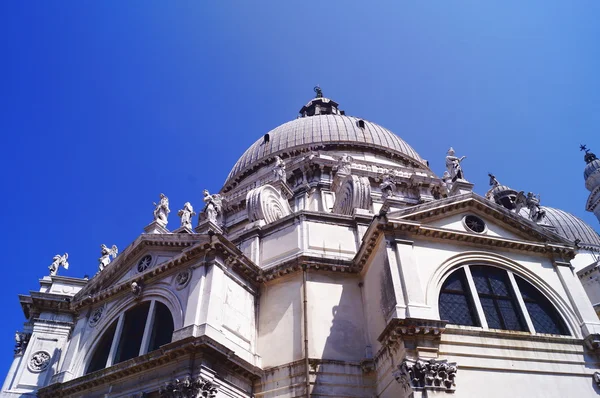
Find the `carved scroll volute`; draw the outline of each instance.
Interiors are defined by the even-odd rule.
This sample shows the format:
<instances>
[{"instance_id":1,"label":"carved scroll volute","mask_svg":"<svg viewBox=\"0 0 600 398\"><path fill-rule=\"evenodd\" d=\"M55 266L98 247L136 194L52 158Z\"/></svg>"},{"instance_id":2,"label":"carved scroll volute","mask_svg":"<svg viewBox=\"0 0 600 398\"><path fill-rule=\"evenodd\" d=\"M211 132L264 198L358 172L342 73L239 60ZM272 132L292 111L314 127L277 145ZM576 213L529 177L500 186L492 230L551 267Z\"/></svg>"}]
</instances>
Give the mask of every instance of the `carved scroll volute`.
<instances>
[{"instance_id":1,"label":"carved scroll volute","mask_svg":"<svg viewBox=\"0 0 600 398\"><path fill-rule=\"evenodd\" d=\"M262 220L267 224L271 223L290 214L291 214L291 209L287 200L277 189L268 184L252 190L247 195L246 199L248 220L251 222Z\"/></svg>"},{"instance_id":2,"label":"carved scroll volute","mask_svg":"<svg viewBox=\"0 0 600 398\"><path fill-rule=\"evenodd\" d=\"M370 183L367 177L360 177L353 175L349 175L341 182L336 192L335 202L333 208L334 213L346 215L352 215L355 209L360 209L371 210L371 205L372 201L371 196L371 188Z\"/></svg>"}]
</instances>

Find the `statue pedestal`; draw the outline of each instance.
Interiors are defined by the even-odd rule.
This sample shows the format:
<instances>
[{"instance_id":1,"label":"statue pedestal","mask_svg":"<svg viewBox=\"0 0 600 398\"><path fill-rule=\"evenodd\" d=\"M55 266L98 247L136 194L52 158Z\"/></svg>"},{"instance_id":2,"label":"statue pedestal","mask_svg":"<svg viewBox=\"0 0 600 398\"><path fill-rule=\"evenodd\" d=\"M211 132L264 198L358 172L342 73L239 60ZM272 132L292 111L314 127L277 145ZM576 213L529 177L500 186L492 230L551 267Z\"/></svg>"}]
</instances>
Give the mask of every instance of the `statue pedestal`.
<instances>
[{"instance_id":1,"label":"statue pedestal","mask_svg":"<svg viewBox=\"0 0 600 398\"><path fill-rule=\"evenodd\" d=\"M221 235L223 234L223 230L217 225L211 221L207 219L206 219L200 222L199 222L199 223L195 229L194 229L196 233L203 234L209 234L210 232Z\"/></svg>"},{"instance_id":2,"label":"statue pedestal","mask_svg":"<svg viewBox=\"0 0 600 398\"><path fill-rule=\"evenodd\" d=\"M449 196L455 196L470 193L472 192L474 186L475 185L463 179L459 179L452 183L452 186L450 190Z\"/></svg>"},{"instance_id":3,"label":"statue pedestal","mask_svg":"<svg viewBox=\"0 0 600 398\"><path fill-rule=\"evenodd\" d=\"M170 233L163 224L155 220L144 228L145 233L148 234L163 234Z\"/></svg>"},{"instance_id":4,"label":"statue pedestal","mask_svg":"<svg viewBox=\"0 0 600 398\"><path fill-rule=\"evenodd\" d=\"M184 226L182 226L173 231L172 233L176 234L180 233L184 233L193 234L194 232L191 228Z\"/></svg>"}]
</instances>

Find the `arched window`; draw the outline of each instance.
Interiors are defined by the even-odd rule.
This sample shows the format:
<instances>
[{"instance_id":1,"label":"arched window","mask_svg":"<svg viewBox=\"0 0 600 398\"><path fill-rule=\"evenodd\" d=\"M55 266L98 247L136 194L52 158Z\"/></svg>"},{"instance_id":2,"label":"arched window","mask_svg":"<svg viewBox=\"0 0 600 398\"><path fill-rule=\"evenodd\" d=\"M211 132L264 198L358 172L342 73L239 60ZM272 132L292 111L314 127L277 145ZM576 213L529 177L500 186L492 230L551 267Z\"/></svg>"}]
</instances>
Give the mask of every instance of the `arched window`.
<instances>
[{"instance_id":1,"label":"arched window","mask_svg":"<svg viewBox=\"0 0 600 398\"><path fill-rule=\"evenodd\" d=\"M562 318L551 303L541 292L528 282L511 272L495 267L474 265L463 267L455 271L444 281L439 298L440 318L454 324L472 326L481 326L485 328L521 331L528 331L532 333L542 333L564 335L570 335Z\"/></svg>"},{"instance_id":2,"label":"arched window","mask_svg":"<svg viewBox=\"0 0 600 398\"><path fill-rule=\"evenodd\" d=\"M106 330L96 346L85 374L96 371L150 352L157 349L162 345L170 343L174 329L174 324L172 316L168 308L159 301L147 301L139 304L120 315Z\"/></svg>"}]
</instances>

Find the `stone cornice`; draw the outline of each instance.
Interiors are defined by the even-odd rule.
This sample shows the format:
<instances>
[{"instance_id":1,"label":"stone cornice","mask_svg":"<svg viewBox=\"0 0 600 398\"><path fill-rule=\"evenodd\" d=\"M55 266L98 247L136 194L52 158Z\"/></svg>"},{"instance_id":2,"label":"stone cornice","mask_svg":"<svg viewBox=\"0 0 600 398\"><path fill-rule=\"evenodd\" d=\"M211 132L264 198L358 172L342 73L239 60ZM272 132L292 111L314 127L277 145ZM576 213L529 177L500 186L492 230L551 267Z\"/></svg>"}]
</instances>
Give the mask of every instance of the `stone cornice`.
<instances>
[{"instance_id":1,"label":"stone cornice","mask_svg":"<svg viewBox=\"0 0 600 398\"><path fill-rule=\"evenodd\" d=\"M308 270L337 272L348 273L357 273L358 269L354 265L353 260L333 259L315 256L301 255L270 268L263 270L256 280L259 282L265 282L299 271L304 267Z\"/></svg>"},{"instance_id":2,"label":"stone cornice","mask_svg":"<svg viewBox=\"0 0 600 398\"><path fill-rule=\"evenodd\" d=\"M261 377L264 372L259 368L250 364L235 356L234 352L221 344L206 336L201 336L172 342L148 354L131 359L112 366L77 378L63 383L56 383L38 390L37 395L41 398L50 398L76 395L102 385L115 383L125 378L171 362L180 361L181 357L199 354L213 356L232 371L250 379Z\"/></svg>"},{"instance_id":3,"label":"stone cornice","mask_svg":"<svg viewBox=\"0 0 600 398\"><path fill-rule=\"evenodd\" d=\"M186 249L182 253L163 263L155 266L142 273L119 284L111 285L95 292L88 290L86 295L78 293L73 300L72 307L75 310L79 310L83 307L105 301L114 296L120 294L129 290L133 282L143 285L149 284L153 281L161 277L166 273L182 264L198 259L205 253L214 251L222 256L225 263L232 268L237 271L249 282L254 283L257 279L261 271L259 267L246 258L241 251L225 238L221 235L205 235L208 239L191 247Z\"/></svg>"},{"instance_id":4,"label":"stone cornice","mask_svg":"<svg viewBox=\"0 0 600 398\"><path fill-rule=\"evenodd\" d=\"M28 320L33 314L39 314L43 311L66 313L72 314L71 305L72 296L64 294L48 293L34 291L30 291L30 295L19 295L19 299L25 316Z\"/></svg>"},{"instance_id":5,"label":"stone cornice","mask_svg":"<svg viewBox=\"0 0 600 398\"><path fill-rule=\"evenodd\" d=\"M393 318L387 325L378 338L378 340L383 346L390 347L398 344L400 340L408 338L421 337L425 337L439 340L445 329L446 321L410 318L403 319Z\"/></svg>"}]
</instances>

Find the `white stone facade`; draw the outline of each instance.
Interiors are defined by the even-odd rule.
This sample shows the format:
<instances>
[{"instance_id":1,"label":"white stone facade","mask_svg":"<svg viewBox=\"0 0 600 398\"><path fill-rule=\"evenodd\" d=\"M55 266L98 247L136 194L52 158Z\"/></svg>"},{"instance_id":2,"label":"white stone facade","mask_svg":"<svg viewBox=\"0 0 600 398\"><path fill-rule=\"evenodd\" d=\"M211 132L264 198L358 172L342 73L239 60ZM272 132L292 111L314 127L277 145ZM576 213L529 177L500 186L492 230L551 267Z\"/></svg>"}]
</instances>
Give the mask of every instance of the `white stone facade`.
<instances>
[{"instance_id":1,"label":"white stone facade","mask_svg":"<svg viewBox=\"0 0 600 398\"><path fill-rule=\"evenodd\" d=\"M600 298L588 276L597 277L596 256L600 247L589 241L581 248L550 225L537 223L471 191L473 186L462 178L440 179L404 141L373 123L345 116L334 101L318 97L301 109L302 118L279 127L253 145L233 169L219 195L211 195L194 231L187 222L173 232L166 231L166 210L161 225L150 227L89 281L52 275L41 280L41 290L20 297L27 322L18 340L13 364L2 388L2 396L77 397L379 397L451 396L456 397L591 397L600 394L594 375L600 368L600 322L593 306ZM308 125L319 126L319 130L305 131Z\"/></svg>"}]
</instances>

